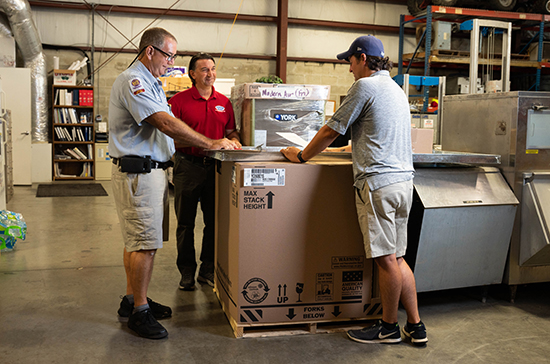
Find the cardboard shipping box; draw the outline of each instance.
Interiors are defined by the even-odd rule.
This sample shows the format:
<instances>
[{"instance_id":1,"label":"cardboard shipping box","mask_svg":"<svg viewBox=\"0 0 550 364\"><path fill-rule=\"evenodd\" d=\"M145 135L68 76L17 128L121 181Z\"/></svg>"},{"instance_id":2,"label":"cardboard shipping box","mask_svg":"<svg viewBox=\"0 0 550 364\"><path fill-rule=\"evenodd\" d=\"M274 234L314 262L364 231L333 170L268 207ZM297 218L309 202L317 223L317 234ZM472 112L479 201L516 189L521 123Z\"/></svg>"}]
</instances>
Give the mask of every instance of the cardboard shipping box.
<instances>
[{"instance_id":1,"label":"cardboard shipping box","mask_svg":"<svg viewBox=\"0 0 550 364\"><path fill-rule=\"evenodd\" d=\"M341 161L328 164L297 164L282 162L222 162L217 178L217 198L215 290L227 316L238 337L239 327L272 324L292 324L316 321L321 322L373 318L381 311L379 300L372 299L372 259L365 259L362 235L357 221L351 161Z\"/></svg>"},{"instance_id":2,"label":"cardboard shipping box","mask_svg":"<svg viewBox=\"0 0 550 364\"><path fill-rule=\"evenodd\" d=\"M76 71L74 70L64 70L54 69L53 72L53 84L56 85L65 85L72 86L76 85Z\"/></svg>"}]
</instances>

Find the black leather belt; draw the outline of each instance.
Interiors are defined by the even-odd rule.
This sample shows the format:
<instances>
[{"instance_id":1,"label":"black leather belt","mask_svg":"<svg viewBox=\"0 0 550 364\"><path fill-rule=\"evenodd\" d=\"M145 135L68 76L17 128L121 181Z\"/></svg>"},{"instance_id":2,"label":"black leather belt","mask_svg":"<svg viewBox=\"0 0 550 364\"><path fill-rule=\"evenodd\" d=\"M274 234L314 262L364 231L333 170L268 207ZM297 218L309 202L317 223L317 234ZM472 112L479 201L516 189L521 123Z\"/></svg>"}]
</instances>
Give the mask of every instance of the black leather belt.
<instances>
[{"instance_id":1,"label":"black leather belt","mask_svg":"<svg viewBox=\"0 0 550 364\"><path fill-rule=\"evenodd\" d=\"M177 151L175 156L182 158L191 162L195 164L205 165L209 165L213 164L215 160L213 158L207 157L200 157L187 154Z\"/></svg>"},{"instance_id":2,"label":"black leather belt","mask_svg":"<svg viewBox=\"0 0 550 364\"><path fill-rule=\"evenodd\" d=\"M153 169L157 169L161 168L161 169L165 170L168 168L173 166L173 162L172 161L162 162L151 160L151 168ZM112 163L116 165L119 165L120 158L111 157Z\"/></svg>"}]
</instances>

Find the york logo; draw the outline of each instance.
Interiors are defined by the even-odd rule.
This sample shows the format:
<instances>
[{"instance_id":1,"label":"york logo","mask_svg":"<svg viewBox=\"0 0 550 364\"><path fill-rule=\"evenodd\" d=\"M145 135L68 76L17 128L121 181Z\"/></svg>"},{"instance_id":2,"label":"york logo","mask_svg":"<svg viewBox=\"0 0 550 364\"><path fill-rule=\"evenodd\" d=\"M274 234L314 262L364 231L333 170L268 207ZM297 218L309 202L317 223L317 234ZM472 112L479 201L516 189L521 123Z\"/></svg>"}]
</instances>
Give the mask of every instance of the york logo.
<instances>
[{"instance_id":1,"label":"york logo","mask_svg":"<svg viewBox=\"0 0 550 364\"><path fill-rule=\"evenodd\" d=\"M296 114L275 114L275 118L276 120L285 121L293 121L297 120L298 115Z\"/></svg>"}]
</instances>

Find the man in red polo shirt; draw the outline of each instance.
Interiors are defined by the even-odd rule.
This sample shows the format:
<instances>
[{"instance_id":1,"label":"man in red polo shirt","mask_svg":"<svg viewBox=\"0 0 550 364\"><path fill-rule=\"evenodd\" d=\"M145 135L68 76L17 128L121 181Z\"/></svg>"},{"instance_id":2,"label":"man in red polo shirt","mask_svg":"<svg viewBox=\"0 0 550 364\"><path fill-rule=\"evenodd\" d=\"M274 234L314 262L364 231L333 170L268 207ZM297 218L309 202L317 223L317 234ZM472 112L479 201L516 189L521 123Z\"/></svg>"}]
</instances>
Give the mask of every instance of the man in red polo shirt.
<instances>
[{"instance_id":1,"label":"man in red polo shirt","mask_svg":"<svg viewBox=\"0 0 550 364\"><path fill-rule=\"evenodd\" d=\"M197 265L195 252L194 231L197 208L199 199L205 226L203 232L202 248L200 257L201 263L197 281L214 286L214 244L215 202L215 163L211 158L205 157L201 148L180 146L176 142L176 153L173 174L173 182L175 189L175 208L177 219L177 265L182 277L178 287L182 290L193 290L195 286L195 277ZM235 126L234 112L231 103L227 97L215 91L213 85L216 79L216 66L212 55L200 53L192 57L189 66L189 76L193 84L192 88L178 93L170 99L173 114L198 132L210 138L217 139L225 137L240 144L240 138Z\"/></svg>"}]
</instances>

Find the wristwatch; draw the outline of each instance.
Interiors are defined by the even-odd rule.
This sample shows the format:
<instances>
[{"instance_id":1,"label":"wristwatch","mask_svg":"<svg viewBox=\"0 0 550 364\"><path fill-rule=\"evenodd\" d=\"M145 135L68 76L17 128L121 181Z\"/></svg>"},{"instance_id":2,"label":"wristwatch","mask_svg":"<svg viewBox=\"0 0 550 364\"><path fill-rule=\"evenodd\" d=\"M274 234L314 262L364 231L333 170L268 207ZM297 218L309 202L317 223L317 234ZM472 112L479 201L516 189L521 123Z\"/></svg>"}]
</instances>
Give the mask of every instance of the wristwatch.
<instances>
[{"instance_id":1,"label":"wristwatch","mask_svg":"<svg viewBox=\"0 0 550 364\"><path fill-rule=\"evenodd\" d=\"M299 158L300 163L306 163L306 160L303 159L302 154L302 152L304 151L300 150L297 155L298 160Z\"/></svg>"}]
</instances>

